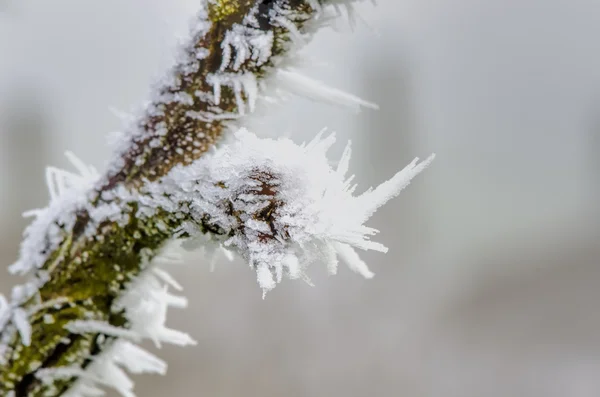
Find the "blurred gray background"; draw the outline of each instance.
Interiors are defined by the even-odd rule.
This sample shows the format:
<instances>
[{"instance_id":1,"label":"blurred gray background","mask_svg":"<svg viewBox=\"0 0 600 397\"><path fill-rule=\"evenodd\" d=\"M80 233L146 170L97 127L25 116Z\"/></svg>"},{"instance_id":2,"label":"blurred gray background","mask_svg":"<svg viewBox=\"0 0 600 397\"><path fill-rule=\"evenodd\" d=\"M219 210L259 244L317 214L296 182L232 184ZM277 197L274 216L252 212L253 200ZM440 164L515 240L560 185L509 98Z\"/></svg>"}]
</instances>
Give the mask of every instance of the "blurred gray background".
<instances>
[{"instance_id":1,"label":"blurred gray background","mask_svg":"<svg viewBox=\"0 0 600 397\"><path fill-rule=\"evenodd\" d=\"M139 396L270 396L553 397L592 397L600 396L600 248L597 243L600 236L600 49L600 2L593 0L379 0L379 6L358 6L363 21L353 34L341 20L342 35L330 32L318 35L306 54L327 63L305 67L306 73L381 104L381 111L356 114L298 99L277 107L253 129L266 136L290 133L298 142L309 138L326 125L341 137L332 154L338 157L347 138L353 140L356 153L351 167L363 188L382 181L415 157L437 152L439 158L402 195L378 212L369 224L383 231L377 239L390 247L390 254L363 254L377 276L368 282L342 268L337 277L328 277L322 268L311 269L316 288L297 282L284 282L263 301L252 271L240 262L221 262L212 274L204 258L191 254L187 266L174 270L191 301L188 311L171 311L170 324L190 332L200 343L194 348L165 347L161 353L170 363L168 377L137 377ZM24 222L19 213L47 202L42 169L47 164L67 166L62 153L69 149L101 169L109 156L106 134L123 126L111 109L128 112L144 100L149 85L168 64L172 49L198 4L196 0L1 0L0 19L0 258L5 266L15 260ZM0 292L7 293L15 280L2 272Z\"/></svg>"}]
</instances>

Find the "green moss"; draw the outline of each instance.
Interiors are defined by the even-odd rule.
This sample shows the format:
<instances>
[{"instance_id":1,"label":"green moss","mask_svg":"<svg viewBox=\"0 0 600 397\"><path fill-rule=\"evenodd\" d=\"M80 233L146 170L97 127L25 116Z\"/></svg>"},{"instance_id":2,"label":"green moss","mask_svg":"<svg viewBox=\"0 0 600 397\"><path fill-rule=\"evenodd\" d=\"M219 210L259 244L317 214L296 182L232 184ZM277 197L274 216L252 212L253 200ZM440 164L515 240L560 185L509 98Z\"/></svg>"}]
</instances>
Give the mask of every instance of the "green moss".
<instances>
[{"instance_id":1,"label":"green moss","mask_svg":"<svg viewBox=\"0 0 600 397\"><path fill-rule=\"evenodd\" d=\"M240 22L246 14L254 1L242 0L219 0L213 3L209 3L209 19L214 23L230 19L234 19L238 22Z\"/></svg>"}]
</instances>

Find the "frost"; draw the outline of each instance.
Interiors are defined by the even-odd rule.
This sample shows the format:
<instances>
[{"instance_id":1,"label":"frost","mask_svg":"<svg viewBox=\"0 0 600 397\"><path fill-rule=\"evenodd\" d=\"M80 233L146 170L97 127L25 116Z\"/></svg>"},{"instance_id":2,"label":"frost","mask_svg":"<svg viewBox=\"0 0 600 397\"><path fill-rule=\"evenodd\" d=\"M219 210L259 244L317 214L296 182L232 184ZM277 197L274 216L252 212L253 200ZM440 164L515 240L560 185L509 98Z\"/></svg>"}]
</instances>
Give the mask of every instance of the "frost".
<instances>
[{"instance_id":1,"label":"frost","mask_svg":"<svg viewBox=\"0 0 600 397\"><path fill-rule=\"evenodd\" d=\"M35 217L34 221L25 229L23 241L20 248L20 256L18 261L9 267L9 271L14 274L23 275L39 269L48 259L48 254L58 247L64 237L65 231L72 227L76 218L76 212L88 205L87 194L92 188L100 176L94 167L87 166L70 151L65 154L77 172L71 172L51 167L46 170L46 181L50 197L50 201L47 207L26 212L23 216L31 216ZM30 281L24 284L15 286L12 291L10 305L4 297L0 297L0 362L2 361L14 332L18 332L24 345L29 345L31 338L31 326L29 322L29 314L17 307L36 294L40 286L47 281L47 274L39 270L35 277Z\"/></svg>"},{"instance_id":2,"label":"frost","mask_svg":"<svg viewBox=\"0 0 600 397\"><path fill-rule=\"evenodd\" d=\"M135 397L133 391L134 383L125 371L125 369L134 374L149 373L165 374L166 364L155 356L126 341L118 340L103 353L92 362L86 370L76 367L63 367L39 370L36 375L43 383L50 384L57 380L70 379L74 377L78 378L77 383L62 395L69 397L92 397L106 395L101 387L110 387L124 397Z\"/></svg>"},{"instance_id":3,"label":"frost","mask_svg":"<svg viewBox=\"0 0 600 397\"><path fill-rule=\"evenodd\" d=\"M11 315L11 309L9 304L5 297L1 294L0 295L0 330L2 330L6 324L7 324L10 319Z\"/></svg>"},{"instance_id":4,"label":"frost","mask_svg":"<svg viewBox=\"0 0 600 397\"><path fill-rule=\"evenodd\" d=\"M181 47L172 68L155 85L147 106L139 111L136 117L124 117L128 122L124 132L113 136L117 155L109 167L110 173L118 173L124 164L122 155L133 147L145 153L162 145L162 138L167 132L160 124L146 123L148 119L165 119L165 109L180 105L185 108L184 115L192 120L198 120L210 123L238 120L255 112L258 101L267 104L287 98L289 94L305 96L317 100L358 109L364 107L375 108L373 104L339 90L330 88L319 82L300 75L293 67L301 64L304 57L299 52L319 29L331 26L332 20L343 13L340 7L345 7L348 20L352 22L354 13L351 4L361 0L329 0L322 5L316 0L306 1L315 12L311 14L304 11L292 10L289 2L278 0L269 5L269 23L286 31L290 42L282 42L281 37L277 40L272 29L265 29L258 21L259 6L255 6L240 23L233 24L231 28L223 32L222 41L218 47L198 45L211 29L206 2L201 2L201 8L190 30L189 37ZM205 81L198 81L199 90L192 93L181 93L181 82L199 79L195 75L202 67ZM201 62L213 52L219 50L221 62L215 66L205 65ZM229 101L223 101L223 90L227 86L233 93L236 108L231 111ZM205 150L208 146L204 137L199 137L198 144ZM277 44L285 50L277 55L273 50ZM135 160L143 161L144 155L140 153ZM195 110L203 105L208 109L200 111Z\"/></svg>"},{"instance_id":5,"label":"frost","mask_svg":"<svg viewBox=\"0 0 600 397\"><path fill-rule=\"evenodd\" d=\"M218 105L221 100L221 93L222 87L227 86L233 90L235 96L237 109L240 115L244 116L247 102L250 112L254 111L255 106L258 96L258 87L256 77L250 73L220 73L216 74L211 74L207 76L207 81L213 88L214 103ZM247 99L247 101L244 100L244 95Z\"/></svg>"},{"instance_id":6,"label":"frost","mask_svg":"<svg viewBox=\"0 0 600 397\"><path fill-rule=\"evenodd\" d=\"M117 338L122 338L134 340L138 340L140 339L137 333L125 328L117 327L105 322L90 320L78 320L69 323L64 327L69 331L76 334L96 333Z\"/></svg>"},{"instance_id":7,"label":"frost","mask_svg":"<svg viewBox=\"0 0 600 397\"><path fill-rule=\"evenodd\" d=\"M224 73L229 66L235 71L238 71L243 64L249 60L255 61L257 65L261 65L268 61L270 57L273 44L273 32L257 29L239 24L235 24L231 30L227 31L221 45L223 50L222 61L220 71ZM235 58L233 58L232 52L235 52Z\"/></svg>"},{"instance_id":8,"label":"frost","mask_svg":"<svg viewBox=\"0 0 600 397\"><path fill-rule=\"evenodd\" d=\"M164 270L157 273L153 268L145 271L134 281L125 295L117 303L115 308L123 307L130 322L130 330L141 338L153 341L159 348L163 342L182 346L191 345L196 343L190 336L185 333L165 327L168 307L187 308L187 300L182 297L169 293L167 284L163 281L165 277ZM167 275L168 285L174 282L171 277Z\"/></svg>"},{"instance_id":9,"label":"frost","mask_svg":"<svg viewBox=\"0 0 600 397\"><path fill-rule=\"evenodd\" d=\"M278 90L286 91L293 94L321 102L348 107L357 111L362 107L374 109L379 108L376 104L366 101L356 96L328 86L322 82L313 79L299 73L295 69L289 68L278 70L275 74L275 79L278 83L276 86Z\"/></svg>"},{"instance_id":10,"label":"frost","mask_svg":"<svg viewBox=\"0 0 600 397\"><path fill-rule=\"evenodd\" d=\"M111 387L124 397L134 397L134 384L127 373L138 374L148 373L165 374L168 367L164 361L134 343L146 339L152 340L159 348L163 342L184 346L196 343L188 334L166 327L166 312L169 307L187 307L187 299L168 293L168 285L181 289L179 283L165 270L158 266L180 261L172 256L172 252L177 249L172 245L163 255L156 257L144 272L134 280L125 294L114 307L115 310L123 309L130 325L129 329L118 328L106 323L97 321L76 321L68 324L69 331L80 333L98 333L120 338L110 344L99 356L94 358L90 366L86 370L68 367L39 371L38 378L50 382L56 379L67 379L75 376L79 379L64 396L75 397L92 397L104 394L102 387Z\"/></svg>"},{"instance_id":11,"label":"frost","mask_svg":"<svg viewBox=\"0 0 600 397\"><path fill-rule=\"evenodd\" d=\"M71 172L50 167L46 171L46 181L50 197L49 205L45 208L28 211L24 216L34 216L35 220L28 226L24 233L24 239L20 249L20 259L8 269L11 273L23 275L42 266L47 258L47 253L58 247L64 236L63 230L71 228L76 218L76 211L87 204L87 194L99 178L99 174L94 167L87 166L72 153L67 152L66 156L77 171Z\"/></svg>"},{"instance_id":12,"label":"frost","mask_svg":"<svg viewBox=\"0 0 600 397\"><path fill-rule=\"evenodd\" d=\"M415 176L431 163L433 155L421 163L416 159L386 182L359 195L354 195L353 177L346 177L352 150L348 144L335 170L330 166L326 153L335 141L335 134L325 135L323 131L307 145L297 145L288 139L262 139L244 129L240 129L229 143L190 165L176 167L160 181L146 185L139 200L143 205L138 216L151 214L158 208L179 214L177 218L188 219L181 227L181 232L197 241L202 232L198 225L210 224L212 228L220 230L222 246L239 254L256 270L258 283L265 293L270 290L285 277L308 279L305 271L311 263L324 261L330 273L336 274L338 257L354 271L368 278L374 276L354 249L387 251L386 247L369 239L378 231L364 224L377 209L404 189Z\"/></svg>"},{"instance_id":13,"label":"frost","mask_svg":"<svg viewBox=\"0 0 600 397\"><path fill-rule=\"evenodd\" d=\"M31 342L32 327L29 321L29 315L24 309L17 307L15 302L21 302L24 297L31 296L31 289L33 284L28 284L21 286L14 286L12 296L12 303L9 303L4 296L0 294L0 333L2 337L0 340L0 363L3 363L3 357L8 348L7 341L13 335L14 331L18 332L24 346L29 346ZM6 329L10 322L15 326L11 331Z\"/></svg>"},{"instance_id":14,"label":"frost","mask_svg":"<svg viewBox=\"0 0 600 397\"><path fill-rule=\"evenodd\" d=\"M287 15L283 14L280 9L280 15L275 15L271 18L281 27L287 29L293 42L297 45L302 45L306 44L306 39L304 35L299 31L294 22L289 19Z\"/></svg>"},{"instance_id":15,"label":"frost","mask_svg":"<svg viewBox=\"0 0 600 397\"><path fill-rule=\"evenodd\" d=\"M161 136L161 130L147 130L140 127L141 121L148 116L164 116L162 105L172 102L187 103L193 98L189 95L170 95L165 93L181 93L179 89L181 75L189 75L195 73L200 67L200 62L208 56L209 52L207 48L196 46L197 42L209 31L212 25L208 17L207 1L201 1L197 4L199 8L190 27L186 38L176 50L173 63L168 71L154 85L151 95L151 99L146 106L138 111L134 117L127 117L127 127L124 132L113 135L113 145L116 155L110 167L114 171L123 165L122 155L130 150L132 144L145 140L143 139Z\"/></svg>"},{"instance_id":16,"label":"frost","mask_svg":"<svg viewBox=\"0 0 600 397\"><path fill-rule=\"evenodd\" d=\"M14 310L13 309L12 320L13 323L17 329L21 337L23 345L28 346L31 344L31 336L32 330L27 313L22 309L18 308Z\"/></svg>"}]
</instances>

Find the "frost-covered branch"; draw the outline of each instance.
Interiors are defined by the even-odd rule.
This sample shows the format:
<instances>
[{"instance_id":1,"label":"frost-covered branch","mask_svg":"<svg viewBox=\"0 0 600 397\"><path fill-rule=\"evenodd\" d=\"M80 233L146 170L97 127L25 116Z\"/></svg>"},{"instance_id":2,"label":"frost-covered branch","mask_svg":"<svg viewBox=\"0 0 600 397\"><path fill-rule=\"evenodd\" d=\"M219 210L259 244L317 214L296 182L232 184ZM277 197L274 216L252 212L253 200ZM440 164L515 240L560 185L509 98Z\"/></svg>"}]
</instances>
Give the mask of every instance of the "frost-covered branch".
<instances>
[{"instance_id":1,"label":"frost-covered branch","mask_svg":"<svg viewBox=\"0 0 600 397\"><path fill-rule=\"evenodd\" d=\"M134 373L165 373L166 363L136 345L141 339L184 345L195 343L187 334L168 328L165 323L167 307L185 307L186 299L168 291L181 288L160 265L175 260L168 248L174 240L241 255L257 273L258 282L265 294L285 277L308 279L305 270L313 262L325 262L330 272L336 273L338 258L365 277L373 276L354 249L386 251L385 247L368 239L377 231L364 225L373 212L406 186L433 158L421 163L414 162L379 187L354 196L355 187L346 175L350 158L349 145L336 168L331 167L325 153L336 138L322 134L306 145L296 145L292 141L261 139L242 128L247 117L266 104L290 94L306 95L314 99L354 107L373 105L300 75L293 68L297 50L344 8L351 18L353 1L329 0L210 0L202 6L194 22L188 42L182 47L170 72L155 88L149 102L119 139L115 157L104 176L69 154L77 173L48 168L47 177L51 200L48 207L27 213L35 218L26 231L19 260L10 268L13 273L31 276L28 283L14 288L9 301L0 295L0 396L97 396L105 386L114 388L124 396L133 396L133 383L124 370Z\"/></svg>"},{"instance_id":2,"label":"frost-covered branch","mask_svg":"<svg viewBox=\"0 0 600 397\"><path fill-rule=\"evenodd\" d=\"M352 270L368 278L373 277L365 263L360 260L354 248L387 252L387 247L368 239L378 231L363 224L382 205L402 190L410 180L430 163L433 157L421 163L416 159L388 181L357 196L352 195L356 188L347 173L351 152L349 143L336 169L330 166L326 153L335 140L334 134L324 137L324 130L308 144L299 146L287 139L261 139L242 128L235 133L232 142L186 167L177 166L159 182L147 184L133 200L139 204L138 217L153 218L161 211L181 221L177 232L178 236L203 243L207 234L227 249L242 255L257 273L259 285L265 293L272 289L283 277L309 279L304 270L313 262L325 262L331 274L336 274L339 256Z\"/></svg>"}]
</instances>

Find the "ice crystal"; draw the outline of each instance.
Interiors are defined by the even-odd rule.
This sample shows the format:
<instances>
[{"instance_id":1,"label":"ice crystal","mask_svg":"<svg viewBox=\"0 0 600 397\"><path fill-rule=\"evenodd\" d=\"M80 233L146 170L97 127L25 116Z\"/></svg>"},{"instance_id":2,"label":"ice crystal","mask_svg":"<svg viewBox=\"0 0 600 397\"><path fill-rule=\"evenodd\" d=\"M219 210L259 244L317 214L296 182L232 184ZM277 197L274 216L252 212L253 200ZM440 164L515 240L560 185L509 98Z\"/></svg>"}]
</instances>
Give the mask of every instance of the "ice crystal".
<instances>
[{"instance_id":1,"label":"ice crystal","mask_svg":"<svg viewBox=\"0 0 600 397\"><path fill-rule=\"evenodd\" d=\"M257 65L261 65L268 61L272 53L273 40L274 36L272 32L238 24L235 24L231 30L227 31L221 45L223 52L223 58L220 70L222 73L230 66L234 71L238 71L243 63L251 59L256 62Z\"/></svg>"},{"instance_id":2,"label":"ice crystal","mask_svg":"<svg viewBox=\"0 0 600 397\"><path fill-rule=\"evenodd\" d=\"M75 321L68 324L66 328L75 333L97 333L118 338L109 344L101 354L94 358L91 364L85 371L78 367L63 367L39 371L37 377L50 384L55 380L77 377L79 381L64 395L71 397L91 397L103 394L102 387L108 387L114 389L124 397L133 397L134 384L127 373L135 374L148 373L165 374L167 366L165 362L136 344L140 341L146 339L150 340L160 347L162 343L169 343L183 346L195 344L195 340L185 333L166 327L166 314L169 307L187 307L187 300L183 297L171 294L168 290L169 286L181 290L179 283L164 269L160 267L166 263L179 262L179 258L173 258L177 244L173 243L165 248L165 253L155 258L142 273L132 282L124 296L115 305L114 310L124 310L129 323L129 329L118 328L104 322L92 321Z\"/></svg>"},{"instance_id":3,"label":"ice crystal","mask_svg":"<svg viewBox=\"0 0 600 397\"><path fill-rule=\"evenodd\" d=\"M56 380L78 378L74 386L64 393L63 397L93 397L105 395L103 388L112 388L124 397L136 397L133 392L134 383L125 370L132 374L140 374L147 373L164 375L166 371L166 363L157 357L136 345L122 339L115 342L93 361L86 370L76 367L63 367L39 370L36 377L44 383L51 384Z\"/></svg>"},{"instance_id":4,"label":"ice crystal","mask_svg":"<svg viewBox=\"0 0 600 397\"><path fill-rule=\"evenodd\" d=\"M73 225L76 219L76 212L88 204L87 195L100 176L94 167L87 166L71 152L67 152L66 155L77 172L71 172L53 167L48 167L46 173L46 181L50 197L49 203L47 207L26 212L25 216L34 216L35 220L27 227L24 233L24 239L20 249L20 259L10 267L11 273L23 275L42 266L47 258L47 253L58 247L64 236L65 230L69 230Z\"/></svg>"},{"instance_id":5,"label":"ice crystal","mask_svg":"<svg viewBox=\"0 0 600 397\"><path fill-rule=\"evenodd\" d=\"M4 296L4 295L0 294L0 330L3 329L10 319L11 315L11 310L10 305Z\"/></svg>"}]
</instances>

